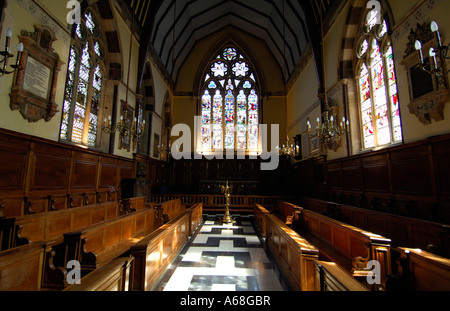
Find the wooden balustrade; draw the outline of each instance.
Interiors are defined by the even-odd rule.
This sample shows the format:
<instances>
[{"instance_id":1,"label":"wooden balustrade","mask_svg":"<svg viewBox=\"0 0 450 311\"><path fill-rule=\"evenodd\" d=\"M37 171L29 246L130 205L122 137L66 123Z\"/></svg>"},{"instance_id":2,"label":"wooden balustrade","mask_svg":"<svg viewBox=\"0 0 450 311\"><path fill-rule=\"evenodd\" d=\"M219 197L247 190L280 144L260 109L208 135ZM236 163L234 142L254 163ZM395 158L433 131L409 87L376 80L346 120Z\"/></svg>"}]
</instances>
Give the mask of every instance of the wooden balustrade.
<instances>
[{"instance_id":1,"label":"wooden balustrade","mask_svg":"<svg viewBox=\"0 0 450 311\"><path fill-rule=\"evenodd\" d=\"M151 291L156 287L158 282L167 268L186 244L188 240L189 235L192 235L196 227L191 223L199 223L199 216L202 215L202 205L200 202L181 215L162 226L150 235L131 247L130 255L134 257L133 268L134 273L133 277L132 290L143 291Z\"/></svg>"},{"instance_id":2,"label":"wooden balustrade","mask_svg":"<svg viewBox=\"0 0 450 311\"><path fill-rule=\"evenodd\" d=\"M80 280L80 284L74 284L69 286L63 290L68 292L75 291L79 292L90 291L94 291L98 292L103 291L130 291L130 285L131 265L134 259L133 257L121 257L111 261L107 264L89 274Z\"/></svg>"},{"instance_id":3,"label":"wooden balustrade","mask_svg":"<svg viewBox=\"0 0 450 311\"><path fill-rule=\"evenodd\" d=\"M163 203L172 200L179 199L184 205L189 206L199 203L203 204L204 211L209 212L223 212L225 209L226 201L224 195L152 195L149 201L156 203ZM254 204L259 204L265 206L270 209L276 205L278 201L282 200L286 201L290 199L289 197L267 196L256 196L236 195L232 195L230 203L230 211L235 212L253 212L253 208Z\"/></svg>"},{"instance_id":4,"label":"wooden balustrade","mask_svg":"<svg viewBox=\"0 0 450 311\"><path fill-rule=\"evenodd\" d=\"M283 274L294 290L311 291L315 291L315 272L314 261L318 260L319 252L315 247L297 233L288 227L280 219L273 215L268 214L265 216L267 233L266 242L275 258Z\"/></svg>"},{"instance_id":5,"label":"wooden balustrade","mask_svg":"<svg viewBox=\"0 0 450 311\"><path fill-rule=\"evenodd\" d=\"M315 261L316 274L315 291L354 291L363 292L368 290L349 273L341 268L333 262Z\"/></svg>"},{"instance_id":6,"label":"wooden balustrade","mask_svg":"<svg viewBox=\"0 0 450 311\"><path fill-rule=\"evenodd\" d=\"M321 256L338 264L347 271L351 272L354 276L364 281L371 272L367 267L369 262L373 260L379 262L381 271L381 284L375 287L374 290L385 289L386 285L387 276L391 274L391 257L390 246L391 240L384 237L338 221L320 214L304 209L300 216L300 232L303 236L320 250Z\"/></svg>"},{"instance_id":7,"label":"wooden balustrade","mask_svg":"<svg viewBox=\"0 0 450 311\"><path fill-rule=\"evenodd\" d=\"M139 211L108 221L73 232L64 233L64 242L61 244L57 244L46 250L44 261L45 264L43 281L44 287L49 287L62 289L67 286L66 281L64 277L66 264L72 260L76 260L80 262L83 277L102 265L126 252L135 243L156 229L155 224L155 210L150 208Z\"/></svg>"},{"instance_id":8,"label":"wooden balustrade","mask_svg":"<svg viewBox=\"0 0 450 311\"><path fill-rule=\"evenodd\" d=\"M0 291L37 291L41 288L40 284L41 280L42 264L45 246L41 242L37 242L0 252Z\"/></svg>"}]
</instances>

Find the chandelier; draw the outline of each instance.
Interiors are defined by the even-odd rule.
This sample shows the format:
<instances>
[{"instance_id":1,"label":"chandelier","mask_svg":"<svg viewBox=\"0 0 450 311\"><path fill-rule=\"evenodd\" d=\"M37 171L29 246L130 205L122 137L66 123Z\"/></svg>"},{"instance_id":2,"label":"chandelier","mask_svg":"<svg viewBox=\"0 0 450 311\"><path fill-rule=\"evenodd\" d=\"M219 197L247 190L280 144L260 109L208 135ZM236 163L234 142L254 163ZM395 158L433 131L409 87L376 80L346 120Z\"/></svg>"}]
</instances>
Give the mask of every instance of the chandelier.
<instances>
[{"instance_id":1,"label":"chandelier","mask_svg":"<svg viewBox=\"0 0 450 311\"><path fill-rule=\"evenodd\" d=\"M138 124L138 120L135 116L133 121L129 117L128 103L125 103L123 113L120 118L120 123L113 125L110 115L107 120L105 117L104 121L103 130L105 133L112 134L116 132L123 138L130 137L132 140L133 145L133 149L136 150L137 144L144 134L145 124L145 120L143 120L141 124Z\"/></svg>"},{"instance_id":2,"label":"chandelier","mask_svg":"<svg viewBox=\"0 0 450 311\"><path fill-rule=\"evenodd\" d=\"M171 156L172 155L171 150L172 147L170 143L169 144L168 146L164 146L164 144L158 146L158 150L157 151L160 156L161 160L164 161L169 161ZM178 150L178 145L177 147L177 152Z\"/></svg>"},{"instance_id":3,"label":"chandelier","mask_svg":"<svg viewBox=\"0 0 450 311\"><path fill-rule=\"evenodd\" d=\"M312 128L311 123L308 119L307 124L308 130L308 134L310 138L314 137L318 137L323 147L335 151L341 146L342 137L350 133L349 128L349 121L344 117L340 123L333 115L329 116L329 111L326 111L324 117L324 122L321 123L320 117L317 118L317 122L316 133L314 136L312 133Z\"/></svg>"},{"instance_id":4,"label":"chandelier","mask_svg":"<svg viewBox=\"0 0 450 311\"><path fill-rule=\"evenodd\" d=\"M281 149L278 145L276 148L277 149L280 156L293 157L297 155L298 154L299 146L296 146L295 149L293 144L289 145L289 137L287 137L286 144L282 146L282 148Z\"/></svg>"}]
</instances>

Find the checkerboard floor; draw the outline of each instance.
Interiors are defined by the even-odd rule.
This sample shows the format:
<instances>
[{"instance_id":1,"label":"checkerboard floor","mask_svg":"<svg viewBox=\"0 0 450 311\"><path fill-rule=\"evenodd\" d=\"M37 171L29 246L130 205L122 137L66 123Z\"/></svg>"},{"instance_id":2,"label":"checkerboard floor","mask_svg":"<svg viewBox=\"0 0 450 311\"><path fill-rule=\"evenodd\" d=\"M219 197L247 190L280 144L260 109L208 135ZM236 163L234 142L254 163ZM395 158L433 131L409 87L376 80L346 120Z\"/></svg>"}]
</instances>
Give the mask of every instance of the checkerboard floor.
<instances>
[{"instance_id":1,"label":"checkerboard floor","mask_svg":"<svg viewBox=\"0 0 450 311\"><path fill-rule=\"evenodd\" d=\"M222 224L219 220L224 215L206 216L203 224L168 270L156 290L161 291L281 291L286 290L285 283L280 279L278 271L265 252L260 238L254 229L250 217L243 215L231 215L236 221L232 224Z\"/></svg>"}]
</instances>

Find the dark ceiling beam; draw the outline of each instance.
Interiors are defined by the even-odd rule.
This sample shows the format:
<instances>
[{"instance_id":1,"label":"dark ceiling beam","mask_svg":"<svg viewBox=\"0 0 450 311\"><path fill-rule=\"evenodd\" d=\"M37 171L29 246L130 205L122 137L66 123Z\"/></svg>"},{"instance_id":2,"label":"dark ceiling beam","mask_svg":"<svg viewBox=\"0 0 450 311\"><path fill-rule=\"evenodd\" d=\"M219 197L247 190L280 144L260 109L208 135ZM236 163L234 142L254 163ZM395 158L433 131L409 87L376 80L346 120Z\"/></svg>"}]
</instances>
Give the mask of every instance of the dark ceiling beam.
<instances>
[{"instance_id":1,"label":"dark ceiling beam","mask_svg":"<svg viewBox=\"0 0 450 311\"><path fill-rule=\"evenodd\" d=\"M324 92L324 66L322 44L322 38L320 20L320 16L317 20L318 13L319 14L317 5L316 0L311 0L307 1L303 0L298 0L299 5L301 6L304 11L305 15L308 32L313 56L315 63L316 73L318 81L319 87L318 93L321 94Z\"/></svg>"},{"instance_id":2,"label":"dark ceiling beam","mask_svg":"<svg viewBox=\"0 0 450 311\"><path fill-rule=\"evenodd\" d=\"M231 2L246 9L250 10L263 17L270 21L271 24L278 34L289 48L289 51L291 55L291 60L294 67L296 62L294 54L291 48L286 39L283 35L276 23L271 16L259 11L255 10L254 8L235 0L225 0L194 15L190 17L188 24L194 19L201 17L205 14L207 14L212 10L223 5L227 4ZM162 52L167 40L174 29L189 5L190 5L195 1L189 1L183 8L177 16L175 22L166 33L159 49L159 53L162 57ZM300 54L302 50L297 35L289 23L285 18L273 1L266 1L270 4L284 21L293 38L295 38L296 46ZM172 10L173 8L174 1L173 0L169 6L166 9L163 15L162 15L157 23L158 27ZM152 39L152 43L155 44L156 36L159 32L155 29L153 38ZM297 17L298 17L304 26L304 23L300 16L295 11ZM176 43L177 43L179 38L183 36L181 33L177 38ZM233 15L236 17L242 19L239 15ZM180 27L185 31L187 27ZM247 19L244 19L248 22L251 22ZM204 25L211 24L208 23ZM262 27L258 26L260 28Z\"/></svg>"},{"instance_id":3,"label":"dark ceiling beam","mask_svg":"<svg viewBox=\"0 0 450 311\"><path fill-rule=\"evenodd\" d=\"M273 42L273 43L277 50L283 58L283 62L285 63L287 67L288 73L285 79L287 79L293 71L294 67L290 68L292 67L287 66L287 60L279 46L279 45L276 44L275 40L271 34L263 27L248 20L243 19L233 13L226 13L223 15L228 16L234 16L243 20L255 26L260 28L267 33L268 36L271 42ZM204 28L204 26L200 26L202 27L198 27L192 31L189 38L185 43L178 54L175 59L178 60L181 56L182 50L183 52L190 41L190 39L195 33L197 31L200 29ZM166 67L169 65L170 57L168 56L165 63ZM200 40L212 34L210 33L209 33L198 39ZM244 29L240 29L240 30L248 33L249 32ZM178 75L178 74L173 76L175 79ZM224 27L227 27L231 25L232 24L229 24ZM273 55L275 59L279 59L274 55ZM280 64L280 68L283 68L282 64ZM176 68L172 68L173 73L175 69ZM173 62L177 64L177 61ZM215 22L216 21L212 21L211 23ZM295 62L292 63L295 65ZM236 27L236 25L232 26ZM169 52L170 56L171 52Z\"/></svg>"}]
</instances>

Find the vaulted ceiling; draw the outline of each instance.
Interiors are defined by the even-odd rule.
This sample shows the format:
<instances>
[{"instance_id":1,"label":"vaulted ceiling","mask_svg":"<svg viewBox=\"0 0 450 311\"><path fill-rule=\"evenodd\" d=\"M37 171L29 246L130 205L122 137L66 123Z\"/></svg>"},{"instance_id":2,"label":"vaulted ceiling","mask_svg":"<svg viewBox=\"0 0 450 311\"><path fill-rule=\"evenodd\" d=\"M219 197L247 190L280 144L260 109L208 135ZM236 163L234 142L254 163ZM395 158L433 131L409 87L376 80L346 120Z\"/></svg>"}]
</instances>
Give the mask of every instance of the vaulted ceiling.
<instances>
[{"instance_id":1,"label":"vaulted ceiling","mask_svg":"<svg viewBox=\"0 0 450 311\"><path fill-rule=\"evenodd\" d=\"M127 4L131 7L135 14L135 19L141 31L141 54L144 58L151 48L157 55L173 81L177 81L177 76L180 68L197 42L230 25L264 41L284 73L286 81L294 70L311 39L316 40L319 34L320 14L327 11L335 0L329 0L126 0Z\"/></svg>"}]
</instances>

